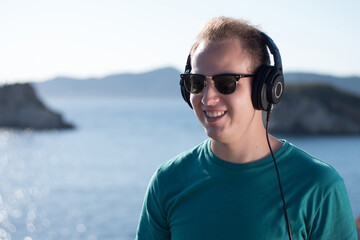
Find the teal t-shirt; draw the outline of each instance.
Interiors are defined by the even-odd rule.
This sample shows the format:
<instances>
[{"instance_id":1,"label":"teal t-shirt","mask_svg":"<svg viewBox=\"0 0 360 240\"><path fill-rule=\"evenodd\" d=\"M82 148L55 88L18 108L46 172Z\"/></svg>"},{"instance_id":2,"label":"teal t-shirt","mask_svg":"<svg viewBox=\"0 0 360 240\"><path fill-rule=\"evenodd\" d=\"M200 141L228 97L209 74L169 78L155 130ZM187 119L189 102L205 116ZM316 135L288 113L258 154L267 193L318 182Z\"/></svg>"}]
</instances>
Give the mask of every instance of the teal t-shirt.
<instances>
[{"instance_id":1,"label":"teal t-shirt","mask_svg":"<svg viewBox=\"0 0 360 240\"><path fill-rule=\"evenodd\" d=\"M233 239L255 240L264 239L288 239L288 232L276 172L271 156L258 161L244 164L236 164L221 160L213 154L210 148L210 138L195 148L176 157L168 162L161 165L151 180L146 194L138 228L136 239L141 240L150 239L195 240L204 239L208 240ZM343 180L332 167L304 152L285 140L283 147L275 153L291 227L293 239L336 240L357 240L356 229L352 212Z\"/></svg>"}]
</instances>

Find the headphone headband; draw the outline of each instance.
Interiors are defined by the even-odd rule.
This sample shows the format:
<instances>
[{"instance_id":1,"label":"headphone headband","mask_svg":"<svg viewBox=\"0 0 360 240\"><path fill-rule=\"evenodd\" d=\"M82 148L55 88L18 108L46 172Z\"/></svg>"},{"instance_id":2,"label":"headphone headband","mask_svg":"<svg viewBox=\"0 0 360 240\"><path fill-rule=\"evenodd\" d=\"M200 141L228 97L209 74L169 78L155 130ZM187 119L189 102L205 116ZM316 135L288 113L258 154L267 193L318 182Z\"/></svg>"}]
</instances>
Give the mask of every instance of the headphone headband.
<instances>
[{"instance_id":1,"label":"headphone headband","mask_svg":"<svg viewBox=\"0 0 360 240\"><path fill-rule=\"evenodd\" d=\"M266 33L262 32L261 31L261 35L262 35L266 45L269 49L271 54L273 55L274 59L274 66L278 69L282 71L282 62L279 50L274 42Z\"/></svg>"},{"instance_id":2,"label":"headphone headband","mask_svg":"<svg viewBox=\"0 0 360 240\"><path fill-rule=\"evenodd\" d=\"M190 73L192 69L191 64L191 55L189 54L187 58L187 60L185 68L185 73Z\"/></svg>"}]
</instances>

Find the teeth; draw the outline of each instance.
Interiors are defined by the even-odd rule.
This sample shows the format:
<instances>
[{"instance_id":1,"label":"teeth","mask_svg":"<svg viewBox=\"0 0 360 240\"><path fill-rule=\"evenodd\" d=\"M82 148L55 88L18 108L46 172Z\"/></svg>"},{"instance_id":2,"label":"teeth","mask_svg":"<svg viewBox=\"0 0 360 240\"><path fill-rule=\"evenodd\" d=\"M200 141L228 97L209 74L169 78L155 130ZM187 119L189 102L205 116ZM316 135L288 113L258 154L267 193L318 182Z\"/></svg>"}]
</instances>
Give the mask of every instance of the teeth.
<instances>
[{"instance_id":1,"label":"teeth","mask_svg":"<svg viewBox=\"0 0 360 240\"><path fill-rule=\"evenodd\" d=\"M208 111L205 111L206 116L211 117L218 117L224 115L225 111L210 111L212 112Z\"/></svg>"}]
</instances>

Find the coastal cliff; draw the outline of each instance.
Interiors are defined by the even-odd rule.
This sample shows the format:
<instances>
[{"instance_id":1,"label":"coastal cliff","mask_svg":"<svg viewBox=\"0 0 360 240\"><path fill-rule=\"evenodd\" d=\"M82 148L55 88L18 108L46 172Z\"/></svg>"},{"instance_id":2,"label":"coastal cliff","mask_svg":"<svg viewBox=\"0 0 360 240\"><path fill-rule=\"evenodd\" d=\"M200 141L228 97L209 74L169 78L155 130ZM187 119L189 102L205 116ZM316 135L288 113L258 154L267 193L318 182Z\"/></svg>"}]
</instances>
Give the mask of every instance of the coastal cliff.
<instances>
[{"instance_id":1,"label":"coastal cliff","mask_svg":"<svg viewBox=\"0 0 360 240\"><path fill-rule=\"evenodd\" d=\"M270 121L269 128L271 132L284 134L315 135L356 135L360 134L360 96L341 90L329 85L321 84L292 84L286 86L283 98L279 104L274 107L273 113Z\"/></svg>"},{"instance_id":2,"label":"coastal cliff","mask_svg":"<svg viewBox=\"0 0 360 240\"><path fill-rule=\"evenodd\" d=\"M19 129L65 129L74 128L71 124L65 122L60 114L51 110L42 103L37 96L32 86L28 82L23 84L17 84L0 86L0 127L3 127Z\"/></svg>"}]
</instances>

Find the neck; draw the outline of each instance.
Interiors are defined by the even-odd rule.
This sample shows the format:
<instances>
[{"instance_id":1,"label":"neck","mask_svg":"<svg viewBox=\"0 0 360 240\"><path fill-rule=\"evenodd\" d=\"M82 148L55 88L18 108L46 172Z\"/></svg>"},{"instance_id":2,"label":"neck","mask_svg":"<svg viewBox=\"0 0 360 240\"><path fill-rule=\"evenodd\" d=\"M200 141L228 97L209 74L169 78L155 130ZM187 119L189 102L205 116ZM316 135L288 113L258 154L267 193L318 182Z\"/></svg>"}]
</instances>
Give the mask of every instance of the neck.
<instances>
[{"instance_id":1,"label":"neck","mask_svg":"<svg viewBox=\"0 0 360 240\"><path fill-rule=\"evenodd\" d=\"M212 139L211 144L211 148L214 154L221 159L226 161L240 164L245 163L254 162L270 156L270 151L267 143L266 136L266 132L264 128L260 128L260 130L252 137L248 135L245 137L239 139L235 142L230 142L226 143L222 142ZM275 152L281 148L283 143L272 136L268 135L273 152Z\"/></svg>"}]
</instances>

